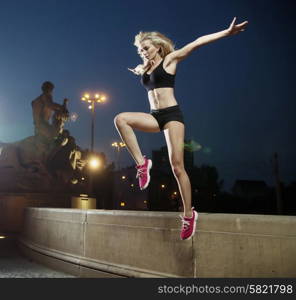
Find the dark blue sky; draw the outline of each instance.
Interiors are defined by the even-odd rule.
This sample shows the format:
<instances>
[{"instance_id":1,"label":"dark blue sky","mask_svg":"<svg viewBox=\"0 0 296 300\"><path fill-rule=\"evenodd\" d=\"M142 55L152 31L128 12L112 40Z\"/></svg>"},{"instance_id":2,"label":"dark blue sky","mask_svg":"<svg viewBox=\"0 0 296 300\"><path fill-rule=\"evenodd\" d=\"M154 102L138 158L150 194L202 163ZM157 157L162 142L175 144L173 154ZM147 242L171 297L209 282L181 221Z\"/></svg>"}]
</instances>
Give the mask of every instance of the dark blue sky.
<instances>
[{"instance_id":1,"label":"dark blue sky","mask_svg":"<svg viewBox=\"0 0 296 300\"><path fill-rule=\"evenodd\" d=\"M70 98L69 111L78 113L78 119L65 125L81 147L87 149L90 145L90 112L80 98L85 91L102 91L109 95L109 101L97 108L95 149L106 153L109 161L115 160L115 152L110 143L119 139L112 120L116 114L123 111L149 111L147 96L137 77L126 69L141 62L133 45L134 35L141 31L157 30L169 36L179 48L200 36L225 29L236 15L238 22L249 20L249 26L244 33L218 41L199 49L179 65L176 81L176 97L185 114L186 124L186 138L193 139L204 147L195 153L195 164L208 163L217 167L221 178L225 179L227 188L236 179L264 179L271 185L273 181L270 159L275 151L279 152L280 174L285 183L296 180L295 153L295 53L295 1L233 0L136 1L54 0L33 1L21 0L2 0L0 6L0 36L1 40L0 73L0 141L7 142L17 141L33 134L31 110L31 101L40 94L40 87L43 81L49 80L55 83L54 100L60 103L64 97ZM150 155L152 149L157 149L166 143L162 134L137 133L144 154ZM127 152L122 155L122 165L129 165L133 163Z\"/></svg>"}]
</instances>

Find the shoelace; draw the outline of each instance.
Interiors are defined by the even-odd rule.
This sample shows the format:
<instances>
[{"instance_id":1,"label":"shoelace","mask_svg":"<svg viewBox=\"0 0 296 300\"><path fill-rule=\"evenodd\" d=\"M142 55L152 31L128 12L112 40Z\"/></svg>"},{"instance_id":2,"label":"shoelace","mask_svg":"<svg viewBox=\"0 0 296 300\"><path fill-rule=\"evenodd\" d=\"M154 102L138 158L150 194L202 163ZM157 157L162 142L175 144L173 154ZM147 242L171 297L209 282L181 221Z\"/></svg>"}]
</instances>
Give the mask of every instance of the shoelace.
<instances>
[{"instance_id":1,"label":"shoelace","mask_svg":"<svg viewBox=\"0 0 296 300\"><path fill-rule=\"evenodd\" d=\"M147 170L146 168L141 168L137 170L137 173L136 178L141 177L142 177Z\"/></svg>"},{"instance_id":2,"label":"shoelace","mask_svg":"<svg viewBox=\"0 0 296 300\"><path fill-rule=\"evenodd\" d=\"M186 220L181 216L180 216L182 223L182 227L185 227L183 228L188 229L190 225L190 222Z\"/></svg>"}]
</instances>

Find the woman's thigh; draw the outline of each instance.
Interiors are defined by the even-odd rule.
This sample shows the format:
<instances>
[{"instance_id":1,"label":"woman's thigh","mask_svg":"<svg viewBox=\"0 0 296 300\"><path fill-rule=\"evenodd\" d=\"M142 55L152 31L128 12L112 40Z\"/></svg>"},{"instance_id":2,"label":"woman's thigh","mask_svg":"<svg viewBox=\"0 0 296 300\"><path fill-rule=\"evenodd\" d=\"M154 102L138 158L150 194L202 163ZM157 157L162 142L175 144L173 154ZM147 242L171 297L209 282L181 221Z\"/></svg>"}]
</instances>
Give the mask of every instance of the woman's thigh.
<instances>
[{"instance_id":1,"label":"woman's thigh","mask_svg":"<svg viewBox=\"0 0 296 300\"><path fill-rule=\"evenodd\" d=\"M176 121L171 121L171 122L166 123L164 132L167 145L168 149L169 158L171 163L177 162L183 164L184 156L184 141L185 127L183 123Z\"/></svg>"},{"instance_id":2,"label":"woman's thigh","mask_svg":"<svg viewBox=\"0 0 296 300\"><path fill-rule=\"evenodd\" d=\"M158 123L155 118L151 115L147 113L137 112L123 112L125 113L121 113L116 117L126 122L130 126L134 129L135 129L146 132L159 132L160 130Z\"/></svg>"}]
</instances>

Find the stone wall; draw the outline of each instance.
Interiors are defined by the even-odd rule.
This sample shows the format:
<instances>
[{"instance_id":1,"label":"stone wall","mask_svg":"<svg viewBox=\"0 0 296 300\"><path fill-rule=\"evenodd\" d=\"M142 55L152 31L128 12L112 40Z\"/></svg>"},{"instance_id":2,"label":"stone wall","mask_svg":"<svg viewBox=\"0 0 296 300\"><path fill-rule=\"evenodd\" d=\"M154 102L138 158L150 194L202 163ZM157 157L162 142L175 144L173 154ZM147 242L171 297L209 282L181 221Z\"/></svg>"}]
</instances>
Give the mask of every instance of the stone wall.
<instances>
[{"instance_id":1,"label":"stone wall","mask_svg":"<svg viewBox=\"0 0 296 300\"><path fill-rule=\"evenodd\" d=\"M45 263L82 277L230 277L296 277L296 216L253 215L223 214L200 213L196 233L192 240L184 241L179 240L180 224L178 214L173 212L114 211L96 210L62 209L28 208L25 215L25 224L20 241L21 247L25 253L40 262Z\"/></svg>"}]
</instances>

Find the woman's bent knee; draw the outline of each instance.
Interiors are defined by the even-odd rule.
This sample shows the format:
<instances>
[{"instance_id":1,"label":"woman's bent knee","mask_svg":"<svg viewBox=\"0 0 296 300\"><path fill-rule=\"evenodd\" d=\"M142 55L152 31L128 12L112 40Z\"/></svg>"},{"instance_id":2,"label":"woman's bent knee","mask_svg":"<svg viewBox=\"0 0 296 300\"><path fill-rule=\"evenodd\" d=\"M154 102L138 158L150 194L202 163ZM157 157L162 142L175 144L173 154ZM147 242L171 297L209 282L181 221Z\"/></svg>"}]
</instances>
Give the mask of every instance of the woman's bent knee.
<instances>
[{"instance_id":1,"label":"woman's bent knee","mask_svg":"<svg viewBox=\"0 0 296 300\"><path fill-rule=\"evenodd\" d=\"M115 126L118 127L119 125L119 127L125 124L126 122L126 120L124 116L124 113L119 113L119 114L115 116L114 121Z\"/></svg>"}]
</instances>

